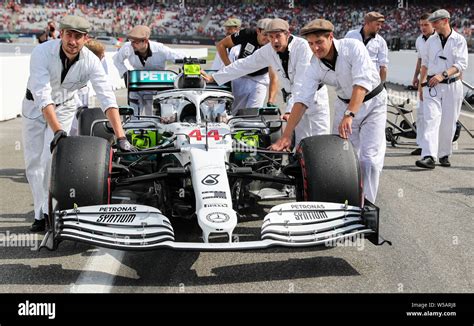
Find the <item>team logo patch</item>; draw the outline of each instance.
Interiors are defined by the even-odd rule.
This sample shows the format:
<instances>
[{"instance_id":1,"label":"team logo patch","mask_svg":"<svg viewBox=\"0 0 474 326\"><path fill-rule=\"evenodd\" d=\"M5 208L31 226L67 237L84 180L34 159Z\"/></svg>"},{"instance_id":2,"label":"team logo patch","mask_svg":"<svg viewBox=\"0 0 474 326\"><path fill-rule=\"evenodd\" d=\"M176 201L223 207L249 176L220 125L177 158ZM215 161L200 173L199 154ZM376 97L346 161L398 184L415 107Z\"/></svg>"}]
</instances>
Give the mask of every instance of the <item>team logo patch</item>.
<instances>
[{"instance_id":1,"label":"team logo patch","mask_svg":"<svg viewBox=\"0 0 474 326\"><path fill-rule=\"evenodd\" d=\"M207 185L214 185L218 184L218 180L217 179L219 176L219 174L208 174L201 182L202 184Z\"/></svg>"},{"instance_id":2,"label":"team logo patch","mask_svg":"<svg viewBox=\"0 0 474 326\"><path fill-rule=\"evenodd\" d=\"M219 212L215 212L207 215L206 218L209 221L215 223L223 223L228 221L229 219L230 221L230 216L227 214Z\"/></svg>"},{"instance_id":3,"label":"team logo patch","mask_svg":"<svg viewBox=\"0 0 474 326\"><path fill-rule=\"evenodd\" d=\"M253 44L247 43L247 45L245 47L245 51L249 53L253 53L254 49L255 51L255 46Z\"/></svg>"}]
</instances>

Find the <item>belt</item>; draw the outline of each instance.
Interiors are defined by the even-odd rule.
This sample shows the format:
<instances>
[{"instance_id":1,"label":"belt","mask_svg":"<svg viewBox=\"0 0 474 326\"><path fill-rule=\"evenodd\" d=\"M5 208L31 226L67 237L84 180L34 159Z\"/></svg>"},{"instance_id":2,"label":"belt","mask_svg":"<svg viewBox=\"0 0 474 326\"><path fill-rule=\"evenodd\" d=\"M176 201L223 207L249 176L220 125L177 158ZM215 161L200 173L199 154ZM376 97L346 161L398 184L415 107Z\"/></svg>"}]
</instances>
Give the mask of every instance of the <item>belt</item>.
<instances>
[{"instance_id":1,"label":"belt","mask_svg":"<svg viewBox=\"0 0 474 326\"><path fill-rule=\"evenodd\" d=\"M363 102L364 102L368 101L382 92L384 88L384 83L382 83L380 84L365 96ZM342 101L346 103L350 103L350 99L344 99L338 96L338 98Z\"/></svg>"},{"instance_id":2,"label":"belt","mask_svg":"<svg viewBox=\"0 0 474 326\"><path fill-rule=\"evenodd\" d=\"M26 89L26 99L31 101L35 101L34 100L33 96L30 90L28 89Z\"/></svg>"},{"instance_id":3,"label":"belt","mask_svg":"<svg viewBox=\"0 0 474 326\"><path fill-rule=\"evenodd\" d=\"M455 82L460 79L460 76L455 76L457 77L446 78L448 79L444 79L439 83L444 84L450 84ZM421 83L421 87L425 87L428 86L428 81L427 82ZM430 76L427 76L427 80L430 80L434 75Z\"/></svg>"},{"instance_id":4,"label":"belt","mask_svg":"<svg viewBox=\"0 0 474 326\"><path fill-rule=\"evenodd\" d=\"M27 100L34 101L34 98L30 90L28 89L26 89L26 96L25 96ZM61 105L71 100L73 98L69 99L58 104L59 103L55 103L56 107L57 106Z\"/></svg>"}]
</instances>

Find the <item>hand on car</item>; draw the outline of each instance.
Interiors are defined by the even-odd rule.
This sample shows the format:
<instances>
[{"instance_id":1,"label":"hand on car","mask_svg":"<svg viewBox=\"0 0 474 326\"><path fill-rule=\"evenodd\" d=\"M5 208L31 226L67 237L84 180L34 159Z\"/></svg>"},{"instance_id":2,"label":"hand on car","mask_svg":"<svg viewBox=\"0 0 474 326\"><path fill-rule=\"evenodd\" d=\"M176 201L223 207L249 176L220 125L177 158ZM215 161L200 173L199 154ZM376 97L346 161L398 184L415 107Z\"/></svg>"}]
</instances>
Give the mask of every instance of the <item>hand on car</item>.
<instances>
[{"instance_id":1,"label":"hand on car","mask_svg":"<svg viewBox=\"0 0 474 326\"><path fill-rule=\"evenodd\" d=\"M352 134L352 117L350 116L345 116L342 120L339 126L339 133L340 137L345 138L343 139L348 139L349 135Z\"/></svg>"},{"instance_id":2,"label":"hand on car","mask_svg":"<svg viewBox=\"0 0 474 326\"><path fill-rule=\"evenodd\" d=\"M291 143L292 143L290 138L285 136L282 136L279 140L270 146L269 145L268 149L276 151L289 151L290 149Z\"/></svg>"},{"instance_id":3,"label":"hand on car","mask_svg":"<svg viewBox=\"0 0 474 326\"><path fill-rule=\"evenodd\" d=\"M126 138L127 137L120 137L118 138L117 139L117 145L120 150L126 152L136 152L138 151L137 148L132 145Z\"/></svg>"},{"instance_id":4,"label":"hand on car","mask_svg":"<svg viewBox=\"0 0 474 326\"><path fill-rule=\"evenodd\" d=\"M207 83L214 83L215 81L212 75L207 74L205 71L201 70L201 74L204 79Z\"/></svg>"}]
</instances>

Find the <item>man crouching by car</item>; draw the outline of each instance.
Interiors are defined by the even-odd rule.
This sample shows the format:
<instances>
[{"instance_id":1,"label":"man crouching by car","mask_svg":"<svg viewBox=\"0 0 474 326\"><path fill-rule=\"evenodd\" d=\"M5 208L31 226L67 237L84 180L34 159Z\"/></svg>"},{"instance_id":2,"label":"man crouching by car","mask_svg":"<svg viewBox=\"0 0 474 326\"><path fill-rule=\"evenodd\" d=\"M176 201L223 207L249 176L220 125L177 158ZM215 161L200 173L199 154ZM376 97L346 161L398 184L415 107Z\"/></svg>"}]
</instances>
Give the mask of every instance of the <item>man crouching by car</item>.
<instances>
[{"instance_id":1,"label":"man crouching by car","mask_svg":"<svg viewBox=\"0 0 474 326\"><path fill-rule=\"evenodd\" d=\"M26 176L32 191L34 203L35 220L30 230L32 232L41 232L45 230L45 219L48 213L48 193L51 165L51 154L54 148L62 138L67 137L76 110L75 93L90 80L103 109L113 128L117 139L118 146L121 150L129 151L134 149L126 139L121 123L115 96L99 59L89 50L83 46L88 39L88 35L91 25L85 18L74 16L65 16L60 23L61 35L61 40L52 40L39 45L33 50L30 60L30 74L27 85L26 95L23 101L22 112L24 151Z\"/></svg>"}]
</instances>

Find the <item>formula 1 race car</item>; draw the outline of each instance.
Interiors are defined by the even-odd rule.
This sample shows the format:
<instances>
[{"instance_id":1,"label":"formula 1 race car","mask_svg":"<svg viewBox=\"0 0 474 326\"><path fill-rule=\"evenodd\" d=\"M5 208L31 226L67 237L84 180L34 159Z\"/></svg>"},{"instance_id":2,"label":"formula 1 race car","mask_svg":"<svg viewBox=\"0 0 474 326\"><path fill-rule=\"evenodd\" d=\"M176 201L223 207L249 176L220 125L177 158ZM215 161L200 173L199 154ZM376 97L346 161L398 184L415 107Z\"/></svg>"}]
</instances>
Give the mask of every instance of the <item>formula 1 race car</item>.
<instances>
[{"instance_id":1,"label":"formula 1 race car","mask_svg":"<svg viewBox=\"0 0 474 326\"><path fill-rule=\"evenodd\" d=\"M335 135L314 136L302 140L293 153L267 150L269 145L281 136L282 122L278 108L250 108L231 114L233 98L227 86L205 84L200 74L200 60L186 59L180 74L170 71L129 71L128 86L130 91L153 91L153 116L135 115L130 107L119 108L128 140L139 150L135 152L122 152L116 148L113 132L102 111L98 108L81 110L78 119L80 136L64 138L53 151L50 193L50 214L47 233L41 245L53 251L62 240L78 241L104 247L125 250L144 250L164 248L192 250L232 250L261 249L275 246L294 247L315 246L362 235L375 244L379 243L379 209L368 201L364 202L359 164L351 144ZM269 200L288 201L273 206L262 218L261 230L258 238L251 241L236 241L233 235L244 210ZM184 219L199 226L197 242L176 241L175 224Z\"/></svg>"}]
</instances>

